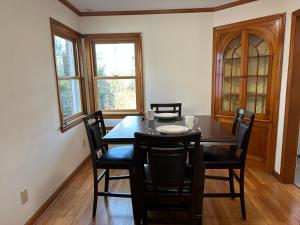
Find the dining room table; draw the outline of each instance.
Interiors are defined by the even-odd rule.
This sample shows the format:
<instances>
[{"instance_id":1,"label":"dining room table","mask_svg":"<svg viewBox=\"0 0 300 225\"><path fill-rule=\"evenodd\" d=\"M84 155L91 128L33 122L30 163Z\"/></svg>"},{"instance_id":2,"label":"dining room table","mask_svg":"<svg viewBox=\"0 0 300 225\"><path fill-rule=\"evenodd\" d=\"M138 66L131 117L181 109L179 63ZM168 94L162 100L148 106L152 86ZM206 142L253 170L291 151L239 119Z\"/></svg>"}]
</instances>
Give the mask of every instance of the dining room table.
<instances>
[{"instance_id":1,"label":"dining room table","mask_svg":"<svg viewBox=\"0 0 300 225\"><path fill-rule=\"evenodd\" d=\"M156 118L153 122L142 116L127 116L118 123L118 124L103 137L103 142L106 144L135 144L135 138L134 136L135 132L159 135L167 135L158 131L157 128L166 125L173 125L188 126L183 115L171 120L164 120ZM194 116L194 121L193 126L188 129L187 132L197 132L201 137L201 145L235 145L237 142L237 138L216 120L212 117L208 115L200 115L198 116ZM137 185L142 176L137 170L133 174L131 171L130 179L132 207L135 224L140 224L141 215L143 215L140 199L142 187ZM196 217L198 218L196 224L202 224L201 220L202 216L202 206L196 203ZM204 165L200 170L205 173ZM200 182L200 178L199 180L195 182Z\"/></svg>"},{"instance_id":2,"label":"dining room table","mask_svg":"<svg viewBox=\"0 0 300 225\"><path fill-rule=\"evenodd\" d=\"M185 117L183 116L178 117L172 120L168 120L156 119L153 121L152 130L149 127L149 120L142 116L127 116L118 123L118 124L103 137L103 142L106 144L133 144L135 141L134 134L135 132L146 133L153 133L160 134L160 132L156 131L156 128L165 125L178 125L185 126ZM232 145L237 143L237 137L228 132L226 128L219 123L219 122L209 115L199 115L195 117L195 122L193 126L188 132L197 132L201 133L201 144L222 145Z\"/></svg>"}]
</instances>

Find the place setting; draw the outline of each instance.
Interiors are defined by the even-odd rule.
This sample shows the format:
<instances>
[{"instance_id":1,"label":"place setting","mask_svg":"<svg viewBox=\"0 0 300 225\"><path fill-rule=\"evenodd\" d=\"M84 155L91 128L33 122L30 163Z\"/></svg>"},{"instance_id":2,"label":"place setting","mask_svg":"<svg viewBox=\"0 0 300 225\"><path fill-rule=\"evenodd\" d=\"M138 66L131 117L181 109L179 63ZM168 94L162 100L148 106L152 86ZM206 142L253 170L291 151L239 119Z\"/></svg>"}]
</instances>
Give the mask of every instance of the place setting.
<instances>
[{"instance_id":1,"label":"place setting","mask_svg":"<svg viewBox=\"0 0 300 225\"><path fill-rule=\"evenodd\" d=\"M157 132L161 134L183 134L189 132L197 132L201 133L201 129L199 124L199 120L197 117L193 116L180 116L176 113L157 113L152 110L149 110L146 115L146 116L148 123L148 129L150 133L151 134ZM161 124L165 124L166 125L161 125Z\"/></svg>"}]
</instances>

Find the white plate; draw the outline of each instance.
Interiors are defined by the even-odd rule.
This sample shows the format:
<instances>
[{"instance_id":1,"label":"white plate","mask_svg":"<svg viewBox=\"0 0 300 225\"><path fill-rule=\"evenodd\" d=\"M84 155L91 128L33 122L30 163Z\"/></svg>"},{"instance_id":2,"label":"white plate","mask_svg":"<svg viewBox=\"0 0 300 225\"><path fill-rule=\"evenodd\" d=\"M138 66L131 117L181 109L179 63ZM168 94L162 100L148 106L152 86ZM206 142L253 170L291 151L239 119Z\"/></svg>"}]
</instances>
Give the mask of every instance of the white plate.
<instances>
[{"instance_id":1,"label":"white plate","mask_svg":"<svg viewBox=\"0 0 300 225\"><path fill-rule=\"evenodd\" d=\"M162 125L164 126L160 126L156 128L157 131L165 134L178 134L187 132L189 129L187 127L178 125Z\"/></svg>"},{"instance_id":2,"label":"white plate","mask_svg":"<svg viewBox=\"0 0 300 225\"><path fill-rule=\"evenodd\" d=\"M176 113L156 113L155 116L156 118L163 119L170 119L177 118L178 116L178 114Z\"/></svg>"}]
</instances>

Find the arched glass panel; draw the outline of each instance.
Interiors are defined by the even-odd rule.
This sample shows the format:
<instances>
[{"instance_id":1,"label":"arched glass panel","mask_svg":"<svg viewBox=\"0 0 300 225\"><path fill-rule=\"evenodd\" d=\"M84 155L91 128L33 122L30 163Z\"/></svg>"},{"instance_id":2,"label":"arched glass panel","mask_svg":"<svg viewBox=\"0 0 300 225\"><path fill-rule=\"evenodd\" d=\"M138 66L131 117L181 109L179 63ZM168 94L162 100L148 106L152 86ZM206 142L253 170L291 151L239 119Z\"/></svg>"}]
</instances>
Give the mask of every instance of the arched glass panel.
<instances>
[{"instance_id":1,"label":"arched glass panel","mask_svg":"<svg viewBox=\"0 0 300 225\"><path fill-rule=\"evenodd\" d=\"M264 114L266 109L267 89L269 72L269 68L270 52L269 47L266 41L262 38L254 34L250 34L249 37L248 62L247 90L246 105L246 109L252 112Z\"/></svg>"},{"instance_id":2,"label":"arched glass panel","mask_svg":"<svg viewBox=\"0 0 300 225\"><path fill-rule=\"evenodd\" d=\"M222 111L235 112L237 107L239 107L239 100L241 69L241 35L240 35L228 44L224 52L223 63L223 68L222 99Z\"/></svg>"}]
</instances>

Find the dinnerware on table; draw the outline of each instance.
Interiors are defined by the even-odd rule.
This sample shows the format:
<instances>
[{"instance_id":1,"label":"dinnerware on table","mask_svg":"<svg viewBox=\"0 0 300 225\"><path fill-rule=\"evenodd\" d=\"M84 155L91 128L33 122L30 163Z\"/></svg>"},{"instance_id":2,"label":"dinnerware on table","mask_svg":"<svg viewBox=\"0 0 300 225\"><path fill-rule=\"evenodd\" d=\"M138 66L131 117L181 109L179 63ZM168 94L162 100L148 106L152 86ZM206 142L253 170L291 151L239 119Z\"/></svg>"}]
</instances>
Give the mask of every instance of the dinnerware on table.
<instances>
[{"instance_id":1,"label":"dinnerware on table","mask_svg":"<svg viewBox=\"0 0 300 225\"><path fill-rule=\"evenodd\" d=\"M148 112L147 110L147 119L150 120L154 120L155 116L155 112L153 110L149 110Z\"/></svg>"},{"instance_id":2,"label":"dinnerware on table","mask_svg":"<svg viewBox=\"0 0 300 225\"><path fill-rule=\"evenodd\" d=\"M195 116L186 116L184 117L185 121L185 126L189 128L189 129L193 129L194 125L198 122L198 118L195 118Z\"/></svg>"},{"instance_id":3,"label":"dinnerware on table","mask_svg":"<svg viewBox=\"0 0 300 225\"><path fill-rule=\"evenodd\" d=\"M159 119L174 119L178 117L178 114L176 113L155 113L155 117Z\"/></svg>"},{"instance_id":4,"label":"dinnerware on table","mask_svg":"<svg viewBox=\"0 0 300 225\"><path fill-rule=\"evenodd\" d=\"M162 125L164 126L160 126L156 128L157 131L164 134L178 134L187 132L189 129L188 127L177 125Z\"/></svg>"}]
</instances>

